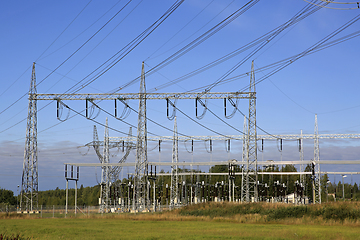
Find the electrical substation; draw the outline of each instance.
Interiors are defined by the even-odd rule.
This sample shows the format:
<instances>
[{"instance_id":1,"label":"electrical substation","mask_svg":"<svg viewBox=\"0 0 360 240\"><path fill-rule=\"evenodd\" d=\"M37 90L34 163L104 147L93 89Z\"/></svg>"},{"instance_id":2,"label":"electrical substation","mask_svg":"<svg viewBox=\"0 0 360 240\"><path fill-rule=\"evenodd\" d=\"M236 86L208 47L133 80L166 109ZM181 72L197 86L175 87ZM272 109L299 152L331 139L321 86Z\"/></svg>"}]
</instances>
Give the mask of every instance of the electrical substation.
<instances>
[{"instance_id":1,"label":"electrical substation","mask_svg":"<svg viewBox=\"0 0 360 240\"><path fill-rule=\"evenodd\" d=\"M139 101L137 129L136 136L133 136L131 127L127 136L117 137L109 136L108 120L106 118L104 139L100 141L96 126L93 129L93 141L85 145L94 149L99 160L99 163L65 163L66 192L68 192L68 181L75 181L75 207L77 184L81 177L81 167L101 167L101 174L99 204L101 213L114 212L144 212L178 208L185 205L211 201L218 202L226 201L239 203L265 201L298 204L321 203L321 178L323 174L359 174L359 172L322 172L320 166L324 164L360 164L359 160L346 161L320 160L319 139L359 139L360 134L319 134L317 116L315 116L314 134L266 135L258 135L256 121L256 97L254 63L251 67L249 88L247 92L217 92L179 93L146 93L144 62L142 66L139 93L83 94L37 94L36 87L35 62L31 78L25 148L21 190L20 210L24 212L38 212L38 173L37 136L37 101L57 101L57 117L60 118L60 108L72 109L63 100L78 100L86 102L85 117L90 119L89 107L100 108L100 101L115 101L115 118L122 119L131 107L127 104L128 99ZM225 118L232 118L238 110L238 101L248 101L248 108L243 120L243 135L191 136L178 134L176 111L181 111L176 107L176 102L183 99L195 100L195 115L200 120L207 110L206 101L210 99L219 99L223 101ZM206 142L209 152L213 152L213 144L220 141L225 142L226 151L231 151L231 142L237 141L242 143L241 154L235 159L227 159L225 155L223 161L179 161L179 142L186 143L188 152L192 154L194 150L194 142ZM168 119L174 121L173 136L148 136L146 102L156 100L166 101ZM280 151L285 140L297 141L299 161L258 161L258 152L264 151L264 141L278 141ZM157 143L159 154L166 141L172 144L172 159L157 162L148 160L148 142ZM306 139L314 141L314 158L305 160L303 143ZM123 151L123 157L115 162L110 161L110 148ZM298 166L299 171L276 171L277 166L286 165ZM125 179L120 179L120 174L124 167L130 167L135 170ZM135 163L126 160L132 150L137 153ZM124 108L122 116L116 116L119 102ZM214 171L204 172L199 170L199 166L206 166ZM296 178L289 187L289 175ZM170 172L159 171L163 167L170 167ZM312 197L305 194L311 190Z\"/></svg>"}]
</instances>

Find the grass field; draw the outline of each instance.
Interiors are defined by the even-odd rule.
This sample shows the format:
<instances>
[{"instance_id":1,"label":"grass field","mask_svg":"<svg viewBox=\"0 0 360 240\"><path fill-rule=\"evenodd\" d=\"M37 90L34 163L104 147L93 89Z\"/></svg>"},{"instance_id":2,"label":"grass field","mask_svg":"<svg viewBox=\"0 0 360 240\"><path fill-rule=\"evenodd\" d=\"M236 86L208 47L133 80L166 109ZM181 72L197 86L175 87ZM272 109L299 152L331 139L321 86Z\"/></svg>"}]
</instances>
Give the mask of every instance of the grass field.
<instances>
[{"instance_id":1,"label":"grass field","mask_svg":"<svg viewBox=\"0 0 360 240\"><path fill-rule=\"evenodd\" d=\"M251 204L246 205L225 204L202 204L194 205L170 212L134 214L125 213L121 214L105 214L81 215L77 217L59 218L41 218L35 215L0 215L0 233L9 236L15 236L19 234L23 239L327 239L360 239L359 204L314 205L306 208L286 205Z\"/></svg>"},{"instance_id":2,"label":"grass field","mask_svg":"<svg viewBox=\"0 0 360 240\"><path fill-rule=\"evenodd\" d=\"M173 221L135 220L119 218L95 218L85 219L76 218L58 219L4 219L0 220L0 231L8 235L17 234L25 238L40 239L324 239L328 240L333 239L360 239L360 232L359 227L353 226L331 226L309 225L261 224L247 224L232 222L202 221Z\"/></svg>"}]
</instances>

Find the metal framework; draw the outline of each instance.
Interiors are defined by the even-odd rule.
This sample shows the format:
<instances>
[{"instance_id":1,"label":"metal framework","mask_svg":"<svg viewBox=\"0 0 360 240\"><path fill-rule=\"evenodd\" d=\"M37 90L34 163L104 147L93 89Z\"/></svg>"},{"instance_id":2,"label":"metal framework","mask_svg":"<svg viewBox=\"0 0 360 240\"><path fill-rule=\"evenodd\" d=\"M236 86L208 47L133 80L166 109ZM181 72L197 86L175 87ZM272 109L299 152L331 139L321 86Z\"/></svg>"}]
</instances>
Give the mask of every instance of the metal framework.
<instances>
[{"instance_id":1,"label":"metal framework","mask_svg":"<svg viewBox=\"0 0 360 240\"><path fill-rule=\"evenodd\" d=\"M244 171L245 173L244 179L245 183L244 188L241 190L244 191L243 196L245 196L245 201L248 202L252 201L251 197L254 197L253 201L257 201L258 197L257 186L258 177L257 176L257 148L256 115L256 98L249 98L249 113L247 121L247 129L245 141L246 145L246 153L245 157L246 162ZM255 81L254 66L254 62L252 62L250 78L250 83L249 92L251 92L255 95L256 94L255 89Z\"/></svg>"},{"instance_id":2,"label":"metal framework","mask_svg":"<svg viewBox=\"0 0 360 240\"><path fill-rule=\"evenodd\" d=\"M191 93L146 93L146 100L173 99L222 99L226 98L231 99L247 99L255 97L255 93L249 92L195 92ZM59 94L37 94L35 99L38 100L64 100L62 101L71 100L89 100L93 101L102 100L138 100L143 99L144 94L139 93L112 93L80 94L65 94L67 93ZM146 79L143 77L144 81Z\"/></svg>"},{"instance_id":3,"label":"metal framework","mask_svg":"<svg viewBox=\"0 0 360 240\"><path fill-rule=\"evenodd\" d=\"M178 192L179 194L178 187L179 180L178 177L178 135L177 126L176 115L174 118L174 133L173 140L172 157L172 161L173 165L171 167L171 177L170 196L170 207L172 208L178 205L179 197Z\"/></svg>"},{"instance_id":4,"label":"metal framework","mask_svg":"<svg viewBox=\"0 0 360 240\"><path fill-rule=\"evenodd\" d=\"M34 208L38 209L38 162L37 139L37 117L36 86L35 63L33 63L31 81L29 92L29 99L28 112L26 134L23 168L22 177L21 194L20 201L20 210L33 212Z\"/></svg>"},{"instance_id":5,"label":"metal framework","mask_svg":"<svg viewBox=\"0 0 360 240\"><path fill-rule=\"evenodd\" d=\"M192 99L196 100L196 105L198 102L202 103L200 99L227 99L231 102L231 99L255 99L256 95L255 92L221 92L179 93L146 93L145 80L144 63L142 63L142 67L140 87L139 93L129 93L89 94L36 94L33 100L54 100L59 103L68 100L85 100L88 107L88 102L91 102L103 100L115 100L115 117L116 115L116 102L120 101L124 103L128 100L139 100L138 121L137 137L131 140L127 137L128 142L136 142L136 160L133 197L133 211L143 211L148 210L149 200L148 182L145 172L147 168L147 143L148 139L146 121L146 100L163 99L168 101L171 99L175 100L182 99ZM251 145L256 143L256 137L251 137L251 141L249 143L253 152L257 148ZM252 127L251 133L255 132L256 134L255 124L251 124L251 129ZM254 113L255 105L252 104L250 113ZM252 114L249 118L254 123L255 115ZM113 139L109 138L109 144L115 143ZM57 110L59 113L59 107L62 104L57 104ZM98 155L101 160L101 154L98 154ZM98 105L94 104L92 105L96 107ZM173 137L169 137L170 141ZM176 106L172 104L174 108Z\"/></svg>"},{"instance_id":6,"label":"metal framework","mask_svg":"<svg viewBox=\"0 0 360 240\"><path fill-rule=\"evenodd\" d=\"M244 135L227 135L193 136L178 136L178 141L192 141L190 140L199 141L207 141L211 140L215 141L220 140L238 140L242 141L245 137L245 133ZM271 135L257 135L257 140L274 140L278 139L289 140L297 140L301 139L304 140L309 139L313 140L316 136L313 134L305 134L301 133L299 134ZM360 134L318 134L317 137L319 139L360 139ZM132 142L136 142L136 137L130 136L124 136L122 137L110 137L110 142L119 142L123 141ZM172 141L173 136L147 136L148 141Z\"/></svg>"},{"instance_id":7,"label":"metal framework","mask_svg":"<svg viewBox=\"0 0 360 240\"><path fill-rule=\"evenodd\" d=\"M140 90L138 95L139 99L138 120L137 136L136 151L136 164L135 168L134 191L133 211L145 211L149 201L149 193L147 189L148 187L148 180L146 174L147 164L147 135L146 102L147 97L146 95L145 76L144 65L143 61L142 66L140 88Z\"/></svg>"},{"instance_id":8,"label":"metal framework","mask_svg":"<svg viewBox=\"0 0 360 240\"><path fill-rule=\"evenodd\" d=\"M100 187L101 186L100 194L101 194L99 203L101 212L108 212L109 210L110 196L110 167L107 165L103 165L101 169L102 170ZM109 134L108 123L108 119L106 118L105 130L104 137L104 142L103 155L101 163L106 164L110 163L109 146Z\"/></svg>"},{"instance_id":9,"label":"metal framework","mask_svg":"<svg viewBox=\"0 0 360 240\"><path fill-rule=\"evenodd\" d=\"M314 183L314 195L315 193L314 200L315 200L314 203L318 203L321 204L321 182L320 163L320 150L319 145L318 128L317 113L315 116L314 139L314 156L315 170L314 168L315 174L315 179L313 179Z\"/></svg>"}]
</instances>

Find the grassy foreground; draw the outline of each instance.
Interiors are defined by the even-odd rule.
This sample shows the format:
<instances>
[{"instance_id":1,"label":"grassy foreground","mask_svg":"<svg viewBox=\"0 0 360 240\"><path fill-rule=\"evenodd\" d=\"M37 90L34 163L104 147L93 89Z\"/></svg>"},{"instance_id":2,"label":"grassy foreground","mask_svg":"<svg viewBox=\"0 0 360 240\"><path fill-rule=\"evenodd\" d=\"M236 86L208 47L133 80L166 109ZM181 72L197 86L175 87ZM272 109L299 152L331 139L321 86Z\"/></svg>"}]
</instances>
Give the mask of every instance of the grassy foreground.
<instances>
[{"instance_id":1,"label":"grassy foreground","mask_svg":"<svg viewBox=\"0 0 360 240\"><path fill-rule=\"evenodd\" d=\"M327 239L360 239L360 223L354 218L357 213L357 203L353 206L349 205L309 206L306 210L292 206L288 207L283 205L249 204L199 204L173 211L160 213L126 214L93 215L89 217L67 218L38 218L26 216L0 216L0 233L10 237L19 235L24 239L158 239ZM350 219L341 217L328 220L316 214L330 212L336 215L342 212Z\"/></svg>"},{"instance_id":2,"label":"grassy foreground","mask_svg":"<svg viewBox=\"0 0 360 240\"><path fill-rule=\"evenodd\" d=\"M20 233L23 238L42 239L327 239L360 239L358 227L350 226L332 226L310 225L261 224L241 224L233 222L197 221L165 221L143 220L136 220L111 218L99 219L10 219L0 220L0 231L8 235Z\"/></svg>"}]
</instances>

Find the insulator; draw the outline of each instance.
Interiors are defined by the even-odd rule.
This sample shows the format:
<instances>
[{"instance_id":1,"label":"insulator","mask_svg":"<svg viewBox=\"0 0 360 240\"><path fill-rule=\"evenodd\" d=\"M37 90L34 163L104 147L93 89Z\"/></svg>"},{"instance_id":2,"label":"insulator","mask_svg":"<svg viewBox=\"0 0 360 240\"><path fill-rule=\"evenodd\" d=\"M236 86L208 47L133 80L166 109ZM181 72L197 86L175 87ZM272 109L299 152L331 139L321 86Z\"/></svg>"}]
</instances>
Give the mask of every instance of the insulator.
<instances>
[{"instance_id":1,"label":"insulator","mask_svg":"<svg viewBox=\"0 0 360 240\"><path fill-rule=\"evenodd\" d=\"M156 177L156 164L155 166L155 179Z\"/></svg>"},{"instance_id":2,"label":"insulator","mask_svg":"<svg viewBox=\"0 0 360 240\"><path fill-rule=\"evenodd\" d=\"M212 140L210 138L210 152L212 152Z\"/></svg>"},{"instance_id":3,"label":"insulator","mask_svg":"<svg viewBox=\"0 0 360 240\"><path fill-rule=\"evenodd\" d=\"M65 165L65 178L67 178L67 165Z\"/></svg>"},{"instance_id":4,"label":"insulator","mask_svg":"<svg viewBox=\"0 0 360 240\"><path fill-rule=\"evenodd\" d=\"M197 114L198 110L197 112L198 108L197 103L198 102L196 98L195 103L195 112L196 114L194 115L198 116L198 112Z\"/></svg>"},{"instance_id":5,"label":"insulator","mask_svg":"<svg viewBox=\"0 0 360 240\"><path fill-rule=\"evenodd\" d=\"M226 116L227 115L226 112L226 98L224 98L224 115Z\"/></svg>"},{"instance_id":6,"label":"insulator","mask_svg":"<svg viewBox=\"0 0 360 240\"><path fill-rule=\"evenodd\" d=\"M282 139L280 139L280 146L281 152L283 150L282 147Z\"/></svg>"},{"instance_id":7,"label":"insulator","mask_svg":"<svg viewBox=\"0 0 360 240\"><path fill-rule=\"evenodd\" d=\"M264 139L262 139L262 152L264 149Z\"/></svg>"},{"instance_id":8,"label":"insulator","mask_svg":"<svg viewBox=\"0 0 360 240\"><path fill-rule=\"evenodd\" d=\"M114 113L116 119L117 117L117 99L115 99L115 115Z\"/></svg>"},{"instance_id":9,"label":"insulator","mask_svg":"<svg viewBox=\"0 0 360 240\"><path fill-rule=\"evenodd\" d=\"M88 116L88 99L86 99L86 118L90 118Z\"/></svg>"},{"instance_id":10,"label":"insulator","mask_svg":"<svg viewBox=\"0 0 360 240\"><path fill-rule=\"evenodd\" d=\"M230 139L228 139L228 151L230 151Z\"/></svg>"},{"instance_id":11,"label":"insulator","mask_svg":"<svg viewBox=\"0 0 360 240\"><path fill-rule=\"evenodd\" d=\"M71 165L71 178L73 178L73 165Z\"/></svg>"},{"instance_id":12,"label":"insulator","mask_svg":"<svg viewBox=\"0 0 360 240\"><path fill-rule=\"evenodd\" d=\"M297 140L299 141L299 152L301 152L301 146L302 142L301 144L301 139Z\"/></svg>"},{"instance_id":13,"label":"insulator","mask_svg":"<svg viewBox=\"0 0 360 240\"><path fill-rule=\"evenodd\" d=\"M161 152L161 141L160 139L158 144L159 148L159 152Z\"/></svg>"},{"instance_id":14,"label":"insulator","mask_svg":"<svg viewBox=\"0 0 360 240\"><path fill-rule=\"evenodd\" d=\"M122 141L122 152L124 152L124 149L125 145L124 141Z\"/></svg>"},{"instance_id":15,"label":"insulator","mask_svg":"<svg viewBox=\"0 0 360 240\"><path fill-rule=\"evenodd\" d=\"M192 139L192 149L191 147L193 153L194 150L194 143Z\"/></svg>"},{"instance_id":16,"label":"insulator","mask_svg":"<svg viewBox=\"0 0 360 240\"><path fill-rule=\"evenodd\" d=\"M77 166L77 179L79 179L79 166Z\"/></svg>"},{"instance_id":17,"label":"insulator","mask_svg":"<svg viewBox=\"0 0 360 240\"><path fill-rule=\"evenodd\" d=\"M59 114L60 109L59 111L60 103L58 99L57 101L57 117L59 120L60 116L60 112Z\"/></svg>"}]
</instances>

